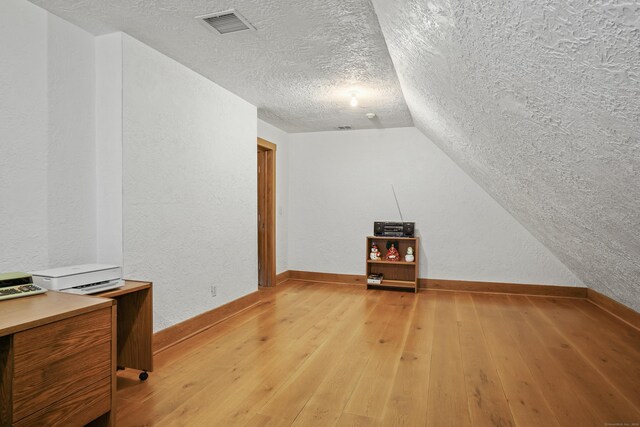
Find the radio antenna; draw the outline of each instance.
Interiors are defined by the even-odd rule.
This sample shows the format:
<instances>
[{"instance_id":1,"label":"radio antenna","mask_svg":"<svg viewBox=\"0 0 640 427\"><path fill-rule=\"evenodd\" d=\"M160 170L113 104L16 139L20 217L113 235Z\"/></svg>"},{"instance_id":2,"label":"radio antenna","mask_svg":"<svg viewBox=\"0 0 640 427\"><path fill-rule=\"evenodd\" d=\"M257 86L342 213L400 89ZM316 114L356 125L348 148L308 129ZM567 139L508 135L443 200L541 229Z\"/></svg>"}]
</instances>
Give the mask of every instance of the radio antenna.
<instances>
[{"instance_id":1,"label":"radio antenna","mask_svg":"<svg viewBox=\"0 0 640 427\"><path fill-rule=\"evenodd\" d=\"M393 184L391 184L393 193L396 203L400 216L402 222L404 222L402 214L400 208L395 191Z\"/></svg>"}]
</instances>

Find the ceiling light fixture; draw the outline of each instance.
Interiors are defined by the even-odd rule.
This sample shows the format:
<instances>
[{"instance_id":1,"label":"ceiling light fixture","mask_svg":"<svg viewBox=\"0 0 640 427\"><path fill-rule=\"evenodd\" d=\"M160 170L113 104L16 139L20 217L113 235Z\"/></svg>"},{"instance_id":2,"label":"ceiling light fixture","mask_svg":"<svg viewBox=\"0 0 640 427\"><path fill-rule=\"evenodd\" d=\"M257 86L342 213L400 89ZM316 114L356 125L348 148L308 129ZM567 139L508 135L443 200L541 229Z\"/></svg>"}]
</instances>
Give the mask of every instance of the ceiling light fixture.
<instances>
[{"instance_id":1,"label":"ceiling light fixture","mask_svg":"<svg viewBox=\"0 0 640 427\"><path fill-rule=\"evenodd\" d=\"M355 92L354 91L351 95L351 99L350 104L352 107L357 107L358 105L357 93Z\"/></svg>"}]
</instances>

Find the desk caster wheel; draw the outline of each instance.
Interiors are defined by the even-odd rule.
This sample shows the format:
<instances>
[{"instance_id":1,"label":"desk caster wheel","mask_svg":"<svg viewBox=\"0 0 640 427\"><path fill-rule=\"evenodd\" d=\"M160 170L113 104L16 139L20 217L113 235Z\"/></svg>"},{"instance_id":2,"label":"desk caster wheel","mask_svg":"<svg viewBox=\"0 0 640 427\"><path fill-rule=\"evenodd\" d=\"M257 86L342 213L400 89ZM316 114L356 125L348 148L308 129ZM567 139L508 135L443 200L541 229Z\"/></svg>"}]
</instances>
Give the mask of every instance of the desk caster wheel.
<instances>
[{"instance_id":1,"label":"desk caster wheel","mask_svg":"<svg viewBox=\"0 0 640 427\"><path fill-rule=\"evenodd\" d=\"M148 379L148 375L147 371L142 371L139 375L139 379L142 381L144 381Z\"/></svg>"}]
</instances>

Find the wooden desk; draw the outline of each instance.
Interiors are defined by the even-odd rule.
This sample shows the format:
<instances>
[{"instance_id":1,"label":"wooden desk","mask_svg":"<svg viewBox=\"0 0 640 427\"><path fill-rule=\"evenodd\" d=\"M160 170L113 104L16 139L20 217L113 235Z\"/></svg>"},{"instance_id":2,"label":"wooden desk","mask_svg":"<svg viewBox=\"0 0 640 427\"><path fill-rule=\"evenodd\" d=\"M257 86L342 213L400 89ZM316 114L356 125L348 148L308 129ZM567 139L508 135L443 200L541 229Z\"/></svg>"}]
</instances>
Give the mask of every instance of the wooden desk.
<instances>
[{"instance_id":1,"label":"wooden desk","mask_svg":"<svg viewBox=\"0 0 640 427\"><path fill-rule=\"evenodd\" d=\"M152 337L153 333L152 306L152 282L147 282L126 280L124 287L92 295L97 297L114 299L117 303L117 366L141 370L140 379L144 380L147 376L147 371L153 371Z\"/></svg>"},{"instance_id":2,"label":"wooden desk","mask_svg":"<svg viewBox=\"0 0 640 427\"><path fill-rule=\"evenodd\" d=\"M116 309L113 301L55 292L48 293L0 302L0 426L55 425L73 426L86 424L93 421L97 425L115 425L115 359Z\"/></svg>"}]
</instances>

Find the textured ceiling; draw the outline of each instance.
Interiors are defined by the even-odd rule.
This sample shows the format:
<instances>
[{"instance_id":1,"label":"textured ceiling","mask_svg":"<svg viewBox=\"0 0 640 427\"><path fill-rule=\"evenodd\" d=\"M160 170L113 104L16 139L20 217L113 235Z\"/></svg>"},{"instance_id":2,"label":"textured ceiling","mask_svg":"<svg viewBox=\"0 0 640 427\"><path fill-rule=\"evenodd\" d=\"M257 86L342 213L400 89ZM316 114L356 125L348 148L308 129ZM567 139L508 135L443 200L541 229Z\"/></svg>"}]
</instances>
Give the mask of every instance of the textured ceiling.
<instances>
[{"instance_id":1,"label":"textured ceiling","mask_svg":"<svg viewBox=\"0 0 640 427\"><path fill-rule=\"evenodd\" d=\"M430 0L372 0L410 110L417 127L432 139L591 288L594 288L640 311L640 4L636 1L504 1Z\"/></svg>"},{"instance_id":2,"label":"textured ceiling","mask_svg":"<svg viewBox=\"0 0 640 427\"><path fill-rule=\"evenodd\" d=\"M337 126L350 125L357 129L412 126L413 122L402 93L389 54L370 0L161 0L30 0L34 3L96 35L118 30L123 31L180 62L257 106L260 118L289 132L335 130ZM234 8L258 29L254 32L250 31L222 36L204 27L193 17ZM349 107L350 94L354 89L359 93L360 107ZM369 112L377 113L377 118L371 121L364 116Z\"/></svg>"}]
</instances>

